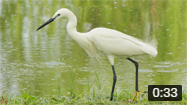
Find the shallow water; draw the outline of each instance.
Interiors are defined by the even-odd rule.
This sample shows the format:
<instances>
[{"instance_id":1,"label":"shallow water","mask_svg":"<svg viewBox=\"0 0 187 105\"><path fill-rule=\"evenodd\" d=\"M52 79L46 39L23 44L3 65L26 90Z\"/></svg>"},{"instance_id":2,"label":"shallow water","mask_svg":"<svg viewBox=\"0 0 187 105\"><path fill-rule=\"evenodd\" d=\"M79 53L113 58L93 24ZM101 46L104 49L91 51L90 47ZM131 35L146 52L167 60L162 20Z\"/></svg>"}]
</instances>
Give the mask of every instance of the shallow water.
<instances>
[{"instance_id":1,"label":"shallow water","mask_svg":"<svg viewBox=\"0 0 187 105\"><path fill-rule=\"evenodd\" d=\"M67 21L66 19L60 19L52 23L38 31L35 30L46 21L53 16L56 11L62 7L70 9L74 12L78 19L77 30L81 32L85 32L97 27L105 27L117 30L145 41L149 41L155 37L158 43L157 47L158 51L157 57L144 56L132 57L134 59L139 62L139 90L147 90L148 85L183 85L183 90L187 90L187 74L186 55L187 51L186 36L187 33L186 28L186 1L146 1L140 2L132 0L120 1L73 1L47 0L41 1L33 0L29 1L17 0L0 0L0 95L16 95L20 94L20 91L26 91L30 90L32 95L39 96L57 95L59 92L57 87L61 88L62 95L69 95L69 85L72 81L72 80L75 73L75 78L71 86L75 86L74 91L81 93L85 91L89 91L88 85L91 86L91 91L95 90L99 90L97 74L99 78L99 83L101 86L101 91L108 96L110 96L113 75L110 64L107 58L103 56L103 60L100 64L97 60L90 58L82 48L73 40L68 35L65 28ZM118 80L116 86L115 91L120 92L123 90L127 90L131 93L135 93L135 68L133 64L124 58L115 58L115 64Z\"/></svg>"}]
</instances>

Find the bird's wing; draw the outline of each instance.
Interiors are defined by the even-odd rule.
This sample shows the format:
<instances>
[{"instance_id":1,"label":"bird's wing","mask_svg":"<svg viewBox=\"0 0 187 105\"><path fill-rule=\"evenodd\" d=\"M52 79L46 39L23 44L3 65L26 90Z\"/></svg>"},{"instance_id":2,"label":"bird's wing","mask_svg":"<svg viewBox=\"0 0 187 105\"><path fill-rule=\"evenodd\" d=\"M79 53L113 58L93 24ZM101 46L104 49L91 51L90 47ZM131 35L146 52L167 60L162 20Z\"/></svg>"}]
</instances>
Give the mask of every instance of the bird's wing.
<instances>
[{"instance_id":1,"label":"bird's wing","mask_svg":"<svg viewBox=\"0 0 187 105\"><path fill-rule=\"evenodd\" d=\"M103 52L110 52L114 54L115 53L119 52L119 53L117 54L131 55L135 55L145 53L149 54L153 56L156 56L157 54L157 50L152 46L138 39L115 30L106 28L95 28L89 32L89 40L90 40L95 43L95 44L98 48L99 49L106 50ZM120 50L122 52L120 53ZM109 47L110 45L110 49ZM123 52L122 50L123 48ZM115 50L117 51L114 51Z\"/></svg>"},{"instance_id":2,"label":"bird's wing","mask_svg":"<svg viewBox=\"0 0 187 105\"><path fill-rule=\"evenodd\" d=\"M128 40L133 42L137 44L143 46L141 45L145 45L143 44L145 43L140 40L131 36L125 34L119 31L111 29L105 28L96 28L92 30L89 32L94 33L95 38L96 37L111 38L115 39L116 38L120 38Z\"/></svg>"}]
</instances>

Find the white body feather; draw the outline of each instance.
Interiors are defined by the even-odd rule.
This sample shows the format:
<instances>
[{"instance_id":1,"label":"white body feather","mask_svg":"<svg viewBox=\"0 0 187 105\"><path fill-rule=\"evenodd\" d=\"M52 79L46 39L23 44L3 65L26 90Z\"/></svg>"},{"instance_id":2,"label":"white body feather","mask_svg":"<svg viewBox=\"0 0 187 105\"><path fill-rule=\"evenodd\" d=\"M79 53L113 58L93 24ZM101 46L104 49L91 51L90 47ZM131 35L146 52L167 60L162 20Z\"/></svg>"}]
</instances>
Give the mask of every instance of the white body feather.
<instances>
[{"instance_id":1,"label":"white body feather","mask_svg":"<svg viewBox=\"0 0 187 105\"><path fill-rule=\"evenodd\" d=\"M70 10L63 8L59 10L58 10L53 17L54 17L58 14L62 14L56 19L63 17L67 17L69 21L68 22L67 27L67 31L70 36L87 52L90 56L92 55L98 59L100 58L99 54L97 50L99 50L105 53L107 56L112 66L113 64L114 66L114 56L130 56L142 54L148 54L155 57L156 56L158 52L157 52L156 48L147 43L145 43L138 39L131 36L129 36L123 33L112 29L104 28L96 28L86 33L78 33L76 29L77 21L76 17Z\"/></svg>"},{"instance_id":2,"label":"white body feather","mask_svg":"<svg viewBox=\"0 0 187 105\"><path fill-rule=\"evenodd\" d=\"M114 66L114 57L117 56L126 56L128 57L127 59L134 63L136 67L136 93L132 100L134 100L138 95L140 91L138 89L138 63L130 58L129 57L130 56L142 54L148 54L152 56L156 56L157 54L156 46L150 43L150 44L144 42L138 39L115 30L106 28L95 28L90 31L86 33L81 33L76 31L77 20L76 16L69 10L65 8L62 8L56 12L52 18L47 21L36 30L38 30L55 20L63 17L67 17L68 18L67 31L70 36L87 52L90 56L94 56L98 61L100 58L100 54L99 56L98 50L99 50L105 53L109 60L112 66L113 74L113 83L111 95L110 101L111 100L112 102L113 98L113 94L117 78ZM138 101L138 97L137 97L137 101Z\"/></svg>"}]
</instances>

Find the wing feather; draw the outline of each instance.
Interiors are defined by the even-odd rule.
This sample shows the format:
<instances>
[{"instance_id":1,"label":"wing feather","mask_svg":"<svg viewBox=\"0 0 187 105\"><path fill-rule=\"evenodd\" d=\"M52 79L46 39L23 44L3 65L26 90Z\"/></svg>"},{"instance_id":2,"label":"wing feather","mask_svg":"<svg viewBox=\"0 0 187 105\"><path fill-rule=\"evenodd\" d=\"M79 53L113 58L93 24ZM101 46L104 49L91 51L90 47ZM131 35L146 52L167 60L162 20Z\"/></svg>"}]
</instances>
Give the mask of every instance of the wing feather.
<instances>
[{"instance_id":1,"label":"wing feather","mask_svg":"<svg viewBox=\"0 0 187 105\"><path fill-rule=\"evenodd\" d=\"M106 53L116 55L136 55L146 53L153 56L156 56L158 52L157 52L156 48L147 43L143 42L143 41L133 37L125 34L121 32L112 29L104 28L95 28L89 32L88 39L92 41L96 46L99 49Z\"/></svg>"}]
</instances>

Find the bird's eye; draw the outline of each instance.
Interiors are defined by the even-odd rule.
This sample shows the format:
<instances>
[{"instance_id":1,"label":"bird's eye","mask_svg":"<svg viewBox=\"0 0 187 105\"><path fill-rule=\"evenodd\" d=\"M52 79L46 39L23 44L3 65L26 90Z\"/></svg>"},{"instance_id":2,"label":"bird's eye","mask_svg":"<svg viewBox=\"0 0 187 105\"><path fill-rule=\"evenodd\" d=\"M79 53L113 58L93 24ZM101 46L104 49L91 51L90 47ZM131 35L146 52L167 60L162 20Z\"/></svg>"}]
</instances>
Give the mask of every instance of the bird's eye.
<instances>
[{"instance_id":1,"label":"bird's eye","mask_svg":"<svg viewBox=\"0 0 187 105\"><path fill-rule=\"evenodd\" d=\"M60 14L57 14L57 16L60 16Z\"/></svg>"}]
</instances>

